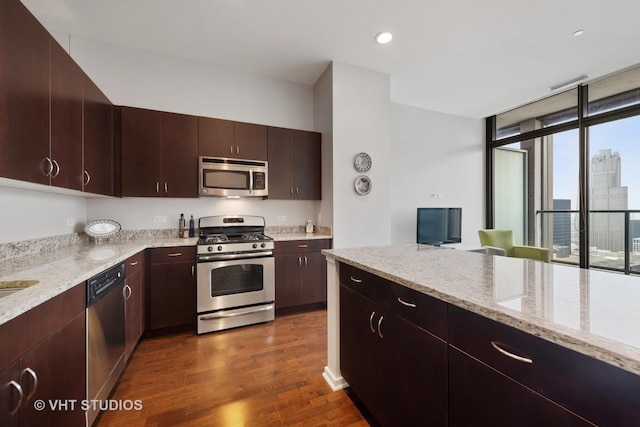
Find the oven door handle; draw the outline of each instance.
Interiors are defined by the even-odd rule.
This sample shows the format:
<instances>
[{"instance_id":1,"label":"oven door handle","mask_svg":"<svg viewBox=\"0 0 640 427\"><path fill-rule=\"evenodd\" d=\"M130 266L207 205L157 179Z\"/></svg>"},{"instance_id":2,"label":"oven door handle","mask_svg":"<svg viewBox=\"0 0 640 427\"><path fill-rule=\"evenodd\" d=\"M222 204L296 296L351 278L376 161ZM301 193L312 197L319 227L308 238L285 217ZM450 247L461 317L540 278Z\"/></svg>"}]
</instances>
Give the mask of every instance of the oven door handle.
<instances>
[{"instance_id":1,"label":"oven door handle","mask_svg":"<svg viewBox=\"0 0 640 427\"><path fill-rule=\"evenodd\" d=\"M274 310L274 304L270 304L270 305L262 307L256 308L250 308L246 310L239 311L235 311L231 313L217 313L209 315L201 316L199 319L204 321L213 320L224 318L229 318L251 314L261 312Z\"/></svg>"},{"instance_id":2,"label":"oven door handle","mask_svg":"<svg viewBox=\"0 0 640 427\"><path fill-rule=\"evenodd\" d=\"M263 251L259 252L255 252L236 254L226 254L204 255L198 255L198 262L209 261L227 260L240 259L246 259L273 256L273 251Z\"/></svg>"}]
</instances>

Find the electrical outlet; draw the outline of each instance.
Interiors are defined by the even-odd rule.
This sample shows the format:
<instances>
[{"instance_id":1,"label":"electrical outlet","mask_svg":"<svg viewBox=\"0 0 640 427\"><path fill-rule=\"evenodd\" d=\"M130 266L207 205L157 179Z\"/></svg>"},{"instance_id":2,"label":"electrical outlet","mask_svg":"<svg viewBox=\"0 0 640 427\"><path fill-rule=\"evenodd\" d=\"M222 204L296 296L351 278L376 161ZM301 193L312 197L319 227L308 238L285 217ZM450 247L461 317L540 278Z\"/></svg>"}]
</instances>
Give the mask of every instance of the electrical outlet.
<instances>
[{"instance_id":1,"label":"electrical outlet","mask_svg":"<svg viewBox=\"0 0 640 427\"><path fill-rule=\"evenodd\" d=\"M277 220L280 222L283 222L287 220L287 217L285 216L278 216Z\"/></svg>"},{"instance_id":2,"label":"electrical outlet","mask_svg":"<svg viewBox=\"0 0 640 427\"><path fill-rule=\"evenodd\" d=\"M76 223L75 222L74 218L67 218L67 226L72 226Z\"/></svg>"},{"instance_id":3,"label":"electrical outlet","mask_svg":"<svg viewBox=\"0 0 640 427\"><path fill-rule=\"evenodd\" d=\"M154 223L166 223L166 216L154 216Z\"/></svg>"},{"instance_id":4,"label":"electrical outlet","mask_svg":"<svg viewBox=\"0 0 640 427\"><path fill-rule=\"evenodd\" d=\"M429 196L431 198L438 198L438 194L436 193L430 193Z\"/></svg>"}]
</instances>

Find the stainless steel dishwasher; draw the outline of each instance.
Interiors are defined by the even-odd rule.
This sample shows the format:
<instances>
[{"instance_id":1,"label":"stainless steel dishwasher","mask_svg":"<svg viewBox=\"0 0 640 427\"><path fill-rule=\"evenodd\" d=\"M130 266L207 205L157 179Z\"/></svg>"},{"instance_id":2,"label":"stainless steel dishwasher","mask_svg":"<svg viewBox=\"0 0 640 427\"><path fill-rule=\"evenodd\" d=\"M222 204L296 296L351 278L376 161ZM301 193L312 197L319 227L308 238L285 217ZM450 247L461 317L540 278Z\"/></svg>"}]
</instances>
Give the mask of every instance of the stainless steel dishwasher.
<instances>
[{"instance_id":1,"label":"stainless steel dishwasher","mask_svg":"<svg viewBox=\"0 0 640 427\"><path fill-rule=\"evenodd\" d=\"M100 411L100 402L107 399L125 367L125 299L124 295L125 283L125 264L122 263L86 281L87 287L87 335L86 339L87 351L87 398L89 402L87 414L88 426L92 426Z\"/></svg>"}]
</instances>

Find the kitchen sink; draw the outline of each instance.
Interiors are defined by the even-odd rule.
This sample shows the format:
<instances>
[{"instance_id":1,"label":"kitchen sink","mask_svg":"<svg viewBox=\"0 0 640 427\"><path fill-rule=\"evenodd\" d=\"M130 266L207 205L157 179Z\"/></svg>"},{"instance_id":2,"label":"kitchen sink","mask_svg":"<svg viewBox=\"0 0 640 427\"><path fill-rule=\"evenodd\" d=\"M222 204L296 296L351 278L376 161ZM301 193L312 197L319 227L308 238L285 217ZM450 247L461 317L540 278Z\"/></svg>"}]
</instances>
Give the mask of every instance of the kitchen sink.
<instances>
[{"instance_id":1,"label":"kitchen sink","mask_svg":"<svg viewBox=\"0 0 640 427\"><path fill-rule=\"evenodd\" d=\"M7 296L15 292L20 290L34 285L40 282L37 280L13 280L11 281L0 281L0 298Z\"/></svg>"}]
</instances>

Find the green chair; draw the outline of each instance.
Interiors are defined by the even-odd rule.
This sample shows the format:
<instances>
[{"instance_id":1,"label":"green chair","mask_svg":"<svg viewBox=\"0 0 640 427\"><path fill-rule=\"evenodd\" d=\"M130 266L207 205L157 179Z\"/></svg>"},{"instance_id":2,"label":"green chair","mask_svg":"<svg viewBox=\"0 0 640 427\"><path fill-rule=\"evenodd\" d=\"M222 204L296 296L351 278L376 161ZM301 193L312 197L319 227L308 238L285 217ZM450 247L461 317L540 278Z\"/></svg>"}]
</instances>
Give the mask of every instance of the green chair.
<instances>
[{"instance_id":1,"label":"green chair","mask_svg":"<svg viewBox=\"0 0 640 427\"><path fill-rule=\"evenodd\" d=\"M513 240L513 234L512 230L487 229L489 230L478 230L480 241L482 246L490 250L488 253L497 253L501 252L508 257L525 258L546 262L550 262L551 253L548 248L514 245Z\"/></svg>"}]
</instances>

